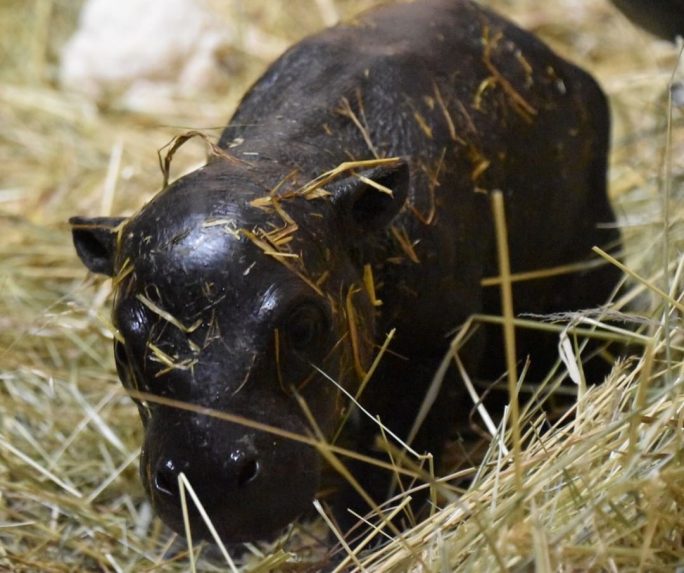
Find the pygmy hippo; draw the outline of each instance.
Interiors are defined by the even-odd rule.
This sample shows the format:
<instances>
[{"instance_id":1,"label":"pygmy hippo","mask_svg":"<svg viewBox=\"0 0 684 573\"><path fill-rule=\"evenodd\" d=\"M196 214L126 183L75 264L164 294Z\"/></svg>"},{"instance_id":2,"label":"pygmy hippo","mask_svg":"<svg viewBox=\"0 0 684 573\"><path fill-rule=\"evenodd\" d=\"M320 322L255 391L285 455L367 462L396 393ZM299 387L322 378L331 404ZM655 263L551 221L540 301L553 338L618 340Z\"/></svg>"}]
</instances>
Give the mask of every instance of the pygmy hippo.
<instances>
[{"instance_id":1,"label":"pygmy hippo","mask_svg":"<svg viewBox=\"0 0 684 573\"><path fill-rule=\"evenodd\" d=\"M113 277L114 353L120 378L127 388L240 416L305 436L316 436L373 454L378 425L354 408L342 390L356 394L389 330L397 332L360 398L363 407L401 438L406 438L454 330L474 313L498 313L499 288L481 286L482 279L498 272L489 194L501 189L505 199L512 270L516 273L577 262L588 258L593 246L620 242L605 190L609 119L605 97L593 79L510 22L469 0L425 0L380 8L299 42L278 59L245 95L207 165L167 186L131 218L71 218L76 251L89 270ZM146 434L141 457L141 477L157 514L175 530L183 532L178 473L186 474L224 541L268 538L307 510L325 482L321 454L310 444L170 405L137 399ZM515 311L541 313L591 307L603 303L617 281L617 272L606 265L579 273L515 284ZM447 377L412 446L438 455L455 420L468 414L455 371ZM473 376L500 354L499 341L473 335L461 356ZM353 466L356 478L379 503L389 484L361 465ZM199 514L191 508L190 520L196 536L208 536ZM543 356L520 335L521 353ZM352 503L353 497L339 494L337 506Z\"/></svg>"}]
</instances>

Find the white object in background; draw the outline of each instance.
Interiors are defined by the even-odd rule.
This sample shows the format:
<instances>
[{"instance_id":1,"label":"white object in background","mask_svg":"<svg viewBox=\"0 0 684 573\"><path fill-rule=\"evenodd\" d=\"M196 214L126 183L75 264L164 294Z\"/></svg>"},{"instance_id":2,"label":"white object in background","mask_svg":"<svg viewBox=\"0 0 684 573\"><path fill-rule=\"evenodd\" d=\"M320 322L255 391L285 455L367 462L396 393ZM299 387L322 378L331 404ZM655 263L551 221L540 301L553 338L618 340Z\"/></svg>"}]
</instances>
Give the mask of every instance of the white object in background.
<instances>
[{"instance_id":1,"label":"white object in background","mask_svg":"<svg viewBox=\"0 0 684 573\"><path fill-rule=\"evenodd\" d=\"M258 57L270 59L282 50L282 43L272 38L266 38L251 29L238 31L236 26L208 8L199 0L86 0L81 12L78 30L66 45L62 55L60 77L63 87L80 92L97 101L115 98L141 103L148 95L150 100L158 98L190 95L226 82L226 70L222 69L221 57L236 47Z\"/></svg>"}]
</instances>

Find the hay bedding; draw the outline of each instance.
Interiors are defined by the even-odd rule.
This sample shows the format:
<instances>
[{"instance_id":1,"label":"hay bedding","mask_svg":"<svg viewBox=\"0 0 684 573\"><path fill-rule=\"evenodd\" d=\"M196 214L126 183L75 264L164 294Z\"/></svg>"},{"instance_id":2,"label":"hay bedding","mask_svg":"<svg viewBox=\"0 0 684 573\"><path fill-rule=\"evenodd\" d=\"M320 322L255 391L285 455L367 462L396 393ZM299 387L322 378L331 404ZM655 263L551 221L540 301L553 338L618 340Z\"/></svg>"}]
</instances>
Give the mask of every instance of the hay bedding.
<instances>
[{"instance_id":1,"label":"hay bedding","mask_svg":"<svg viewBox=\"0 0 684 573\"><path fill-rule=\"evenodd\" d=\"M236 47L229 89L167 104L163 114L145 115L117 108L116 101L97 106L54 87L56 53L75 25L77 3L46 0L6 0L0 8L0 220L0 569L15 571L146 571L227 570L230 566L206 545L193 547L196 559L152 516L138 480L136 460L141 437L137 413L118 382L113 368L108 321L109 282L86 276L72 250L65 220L74 213L132 213L159 188L161 179L154 151L189 127L215 136L243 89L262 69L263 61ZM523 407L520 428L524 447L517 462L524 479L521 487L512 463L510 438L493 440L464 495L440 485L440 494L451 503L428 520L378 549L348 555L342 566L377 571L447 571L542 570L670 571L684 567L684 401L682 394L681 274L681 190L684 150L681 108L668 105L667 85L678 64L677 49L638 32L606 3L596 0L567 0L551 3L497 0L490 3L537 32L561 52L593 71L611 97L615 124L610 187L625 230L630 291L624 298L638 300L640 330L633 359L619 364L610 380L583 393L572 422L542 433L540 413ZM301 0L279 4L264 1L223 3L227 16L247 18L271 36L290 43L339 11L347 15L373 2ZM305 570L326 556L321 527L297 526L290 540L271 547L250 547L236 565L250 571ZM173 162L177 174L199 163L205 150L186 146Z\"/></svg>"}]
</instances>

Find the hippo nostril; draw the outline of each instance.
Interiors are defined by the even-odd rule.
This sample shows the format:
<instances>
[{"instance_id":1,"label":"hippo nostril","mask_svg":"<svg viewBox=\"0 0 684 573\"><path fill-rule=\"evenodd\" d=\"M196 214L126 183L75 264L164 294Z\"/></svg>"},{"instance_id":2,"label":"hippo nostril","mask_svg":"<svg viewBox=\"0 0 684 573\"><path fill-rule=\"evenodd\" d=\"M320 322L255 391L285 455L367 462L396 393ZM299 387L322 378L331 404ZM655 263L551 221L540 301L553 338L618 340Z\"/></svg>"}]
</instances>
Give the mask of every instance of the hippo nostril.
<instances>
[{"instance_id":1,"label":"hippo nostril","mask_svg":"<svg viewBox=\"0 0 684 573\"><path fill-rule=\"evenodd\" d=\"M260 470L260 465L257 459L253 458L247 458L243 463L238 475L238 487L243 487L247 485L256 478Z\"/></svg>"},{"instance_id":2,"label":"hippo nostril","mask_svg":"<svg viewBox=\"0 0 684 573\"><path fill-rule=\"evenodd\" d=\"M172 459L168 459L161 464L160 463L154 478L154 485L156 490L163 495L174 497L178 495L178 479L176 467Z\"/></svg>"}]
</instances>

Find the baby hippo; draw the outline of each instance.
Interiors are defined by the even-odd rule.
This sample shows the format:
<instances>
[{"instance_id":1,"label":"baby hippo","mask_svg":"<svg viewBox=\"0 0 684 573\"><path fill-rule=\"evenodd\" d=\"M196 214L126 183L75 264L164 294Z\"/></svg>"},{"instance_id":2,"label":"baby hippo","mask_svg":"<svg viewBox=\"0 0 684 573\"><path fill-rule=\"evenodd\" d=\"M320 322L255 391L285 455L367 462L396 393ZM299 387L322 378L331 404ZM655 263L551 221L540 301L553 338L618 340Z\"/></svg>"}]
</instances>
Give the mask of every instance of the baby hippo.
<instances>
[{"instance_id":1,"label":"baby hippo","mask_svg":"<svg viewBox=\"0 0 684 573\"><path fill-rule=\"evenodd\" d=\"M357 394L390 330L396 333L358 400L366 410L400 438L407 439L453 331L474 313L499 313L499 288L481 286L482 279L498 273L489 195L499 189L505 198L511 264L514 274L587 260L594 245L615 246L620 242L605 190L609 119L605 97L591 76L563 60L533 36L470 0L425 0L382 7L299 42L274 63L243 98L208 164L168 186L131 218L71 218L76 253L91 271L113 277L114 350L118 373L125 387L145 394L135 394L145 429L140 475L156 512L173 530L184 532L178 482L181 471L190 481L222 540L232 542L270 537L311 508L312 500L324 491L341 517L349 506L364 513L369 507L336 480L313 437L377 457L378 424L355 407L347 396ZM607 298L618 278L613 268L593 266L593 270L514 284L516 312L547 313L596 306ZM469 410L457 372L449 372L411 445L438 456L453 427ZM479 329L460 354L472 376L491 370L501 353L498 334ZM376 503L384 500L392 474L340 457ZM520 331L518 341L522 358L530 354L533 367L555 356ZM207 408L305 437L298 441L288 435L207 415ZM189 507L193 535L209 536L198 511Z\"/></svg>"}]
</instances>

